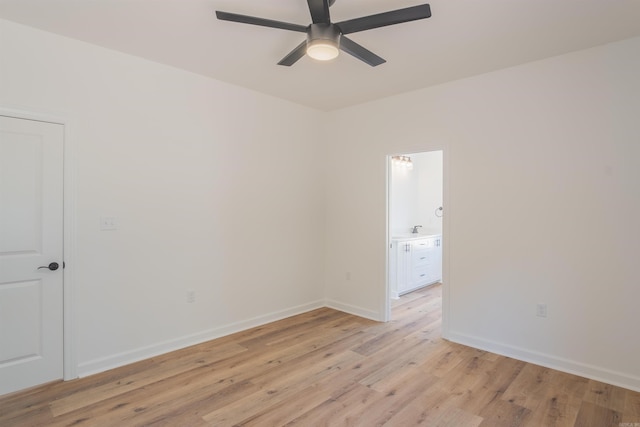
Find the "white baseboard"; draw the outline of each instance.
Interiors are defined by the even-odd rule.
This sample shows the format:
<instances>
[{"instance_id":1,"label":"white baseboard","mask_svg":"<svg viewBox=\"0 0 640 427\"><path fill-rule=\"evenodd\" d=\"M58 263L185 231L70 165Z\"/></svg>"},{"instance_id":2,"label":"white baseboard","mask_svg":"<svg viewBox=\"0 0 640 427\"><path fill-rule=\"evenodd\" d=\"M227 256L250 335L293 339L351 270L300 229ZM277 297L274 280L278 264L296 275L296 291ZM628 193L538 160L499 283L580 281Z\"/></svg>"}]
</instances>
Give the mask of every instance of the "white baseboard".
<instances>
[{"instance_id":1,"label":"white baseboard","mask_svg":"<svg viewBox=\"0 0 640 427\"><path fill-rule=\"evenodd\" d=\"M617 386L635 391L640 391L640 378L620 372L615 371L555 356L497 342L454 332L449 331L447 339L454 342L483 350L553 369Z\"/></svg>"},{"instance_id":2,"label":"white baseboard","mask_svg":"<svg viewBox=\"0 0 640 427\"><path fill-rule=\"evenodd\" d=\"M325 305L326 307L358 316L377 321L385 321L380 318L380 313L371 310L356 306L339 302L334 300L326 300Z\"/></svg>"},{"instance_id":3,"label":"white baseboard","mask_svg":"<svg viewBox=\"0 0 640 427\"><path fill-rule=\"evenodd\" d=\"M181 349L265 324L324 307L324 301L319 301L309 303L226 325L175 339L147 346L79 364L78 369L78 377L84 377L153 357L173 351Z\"/></svg>"}]
</instances>

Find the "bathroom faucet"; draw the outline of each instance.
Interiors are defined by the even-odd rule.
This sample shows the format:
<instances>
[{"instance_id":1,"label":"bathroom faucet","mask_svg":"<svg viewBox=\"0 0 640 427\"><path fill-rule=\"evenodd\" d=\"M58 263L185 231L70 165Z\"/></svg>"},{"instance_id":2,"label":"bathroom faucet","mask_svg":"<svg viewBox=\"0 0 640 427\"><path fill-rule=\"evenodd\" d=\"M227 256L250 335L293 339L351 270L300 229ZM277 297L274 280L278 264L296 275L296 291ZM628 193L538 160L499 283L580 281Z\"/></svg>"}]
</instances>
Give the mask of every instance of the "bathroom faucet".
<instances>
[{"instance_id":1,"label":"bathroom faucet","mask_svg":"<svg viewBox=\"0 0 640 427\"><path fill-rule=\"evenodd\" d=\"M412 234L416 234L418 233L418 229L420 226L420 228L423 226L419 225L415 225L412 230Z\"/></svg>"}]
</instances>

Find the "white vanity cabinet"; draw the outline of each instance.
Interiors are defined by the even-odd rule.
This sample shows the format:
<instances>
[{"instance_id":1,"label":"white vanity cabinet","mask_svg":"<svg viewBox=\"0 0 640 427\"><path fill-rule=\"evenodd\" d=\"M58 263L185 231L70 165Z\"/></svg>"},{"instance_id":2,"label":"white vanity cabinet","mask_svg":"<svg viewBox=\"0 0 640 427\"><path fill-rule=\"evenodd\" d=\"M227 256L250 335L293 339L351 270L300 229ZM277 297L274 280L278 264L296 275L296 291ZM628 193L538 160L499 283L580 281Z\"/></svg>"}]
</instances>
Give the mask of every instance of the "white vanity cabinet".
<instances>
[{"instance_id":1,"label":"white vanity cabinet","mask_svg":"<svg viewBox=\"0 0 640 427\"><path fill-rule=\"evenodd\" d=\"M390 283L391 297L396 298L403 294L424 286L441 281L442 277L442 240L441 235L430 235L396 238L392 239L391 244L390 269Z\"/></svg>"}]
</instances>

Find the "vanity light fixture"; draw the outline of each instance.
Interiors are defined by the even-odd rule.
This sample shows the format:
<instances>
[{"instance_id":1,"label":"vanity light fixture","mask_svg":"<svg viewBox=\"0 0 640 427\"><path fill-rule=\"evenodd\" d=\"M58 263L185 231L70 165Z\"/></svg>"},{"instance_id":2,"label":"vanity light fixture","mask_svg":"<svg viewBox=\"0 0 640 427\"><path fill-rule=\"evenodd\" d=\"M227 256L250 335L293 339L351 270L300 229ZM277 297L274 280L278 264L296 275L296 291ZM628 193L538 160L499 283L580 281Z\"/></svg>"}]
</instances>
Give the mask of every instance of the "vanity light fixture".
<instances>
[{"instance_id":1,"label":"vanity light fixture","mask_svg":"<svg viewBox=\"0 0 640 427\"><path fill-rule=\"evenodd\" d=\"M394 165L410 170L413 169L413 163L410 157L406 156L402 155L404 156L392 156L392 160Z\"/></svg>"}]
</instances>

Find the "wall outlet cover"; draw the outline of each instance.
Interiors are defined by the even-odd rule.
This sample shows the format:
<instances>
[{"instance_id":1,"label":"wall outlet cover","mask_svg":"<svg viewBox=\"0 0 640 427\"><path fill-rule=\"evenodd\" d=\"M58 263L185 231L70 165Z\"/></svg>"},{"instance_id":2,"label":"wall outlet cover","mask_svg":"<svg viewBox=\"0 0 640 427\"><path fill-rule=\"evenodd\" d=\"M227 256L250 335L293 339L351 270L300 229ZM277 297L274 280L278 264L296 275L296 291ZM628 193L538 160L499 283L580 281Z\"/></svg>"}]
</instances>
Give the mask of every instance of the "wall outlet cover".
<instances>
[{"instance_id":1,"label":"wall outlet cover","mask_svg":"<svg viewBox=\"0 0 640 427\"><path fill-rule=\"evenodd\" d=\"M118 228L118 222L116 217L101 217L100 220L100 229L103 231L110 231L117 230Z\"/></svg>"},{"instance_id":2,"label":"wall outlet cover","mask_svg":"<svg viewBox=\"0 0 640 427\"><path fill-rule=\"evenodd\" d=\"M547 304L542 303L538 303L536 306L536 316L546 318L547 316Z\"/></svg>"}]
</instances>

